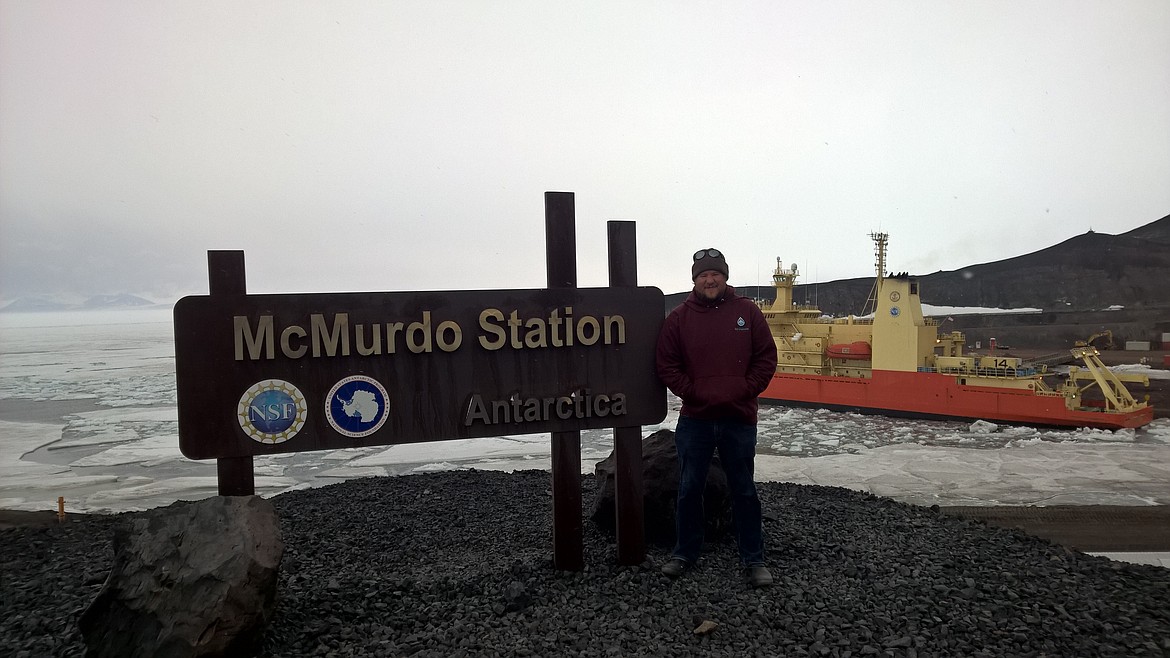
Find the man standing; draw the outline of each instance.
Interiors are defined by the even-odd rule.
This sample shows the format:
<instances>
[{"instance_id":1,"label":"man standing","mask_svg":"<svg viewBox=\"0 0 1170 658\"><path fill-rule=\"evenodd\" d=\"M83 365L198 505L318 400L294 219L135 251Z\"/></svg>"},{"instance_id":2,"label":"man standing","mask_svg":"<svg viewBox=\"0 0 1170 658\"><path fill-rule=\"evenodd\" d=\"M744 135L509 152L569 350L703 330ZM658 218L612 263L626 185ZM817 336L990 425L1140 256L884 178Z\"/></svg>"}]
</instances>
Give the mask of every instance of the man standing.
<instances>
[{"instance_id":1,"label":"man standing","mask_svg":"<svg viewBox=\"0 0 1170 658\"><path fill-rule=\"evenodd\" d=\"M717 448L729 483L740 560L749 583L755 587L770 586L774 579L764 563L764 552L761 507L754 481L754 461L757 430L757 397L767 386L777 366L776 346L761 310L752 300L739 296L727 283L729 269L721 251L709 247L693 254L692 279L695 287L686 300L669 314L659 335L656 352L657 376L683 403L675 434L680 470L676 515L677 544L661 571L671 577L678 577L698 560L703 540L704 520L703 493L711 460Z\"/></svg>"}]
</instances>

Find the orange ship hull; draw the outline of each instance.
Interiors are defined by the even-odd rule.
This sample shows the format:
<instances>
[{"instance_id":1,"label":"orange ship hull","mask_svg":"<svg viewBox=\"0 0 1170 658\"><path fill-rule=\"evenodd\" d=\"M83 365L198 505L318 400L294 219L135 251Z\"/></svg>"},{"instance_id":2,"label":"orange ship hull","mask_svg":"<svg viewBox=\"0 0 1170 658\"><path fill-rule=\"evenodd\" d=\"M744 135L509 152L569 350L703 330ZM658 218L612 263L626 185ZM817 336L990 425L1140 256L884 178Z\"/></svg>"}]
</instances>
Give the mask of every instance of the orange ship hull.
<instances>
[{"instance_id":1,"label":"orange ship hull","mask_svg":"<svg viewBox=\"0 0 1170 658\"><path fill-rule=\"evenodd\" d=\"M984 420L1035 426L1084 427L1107 429L1137 428L1150 423L1153 417L1153 407L1149 406L1129 412L1112 412L1068 409L1062 396L1036 394L1030 390L960 384L956 376L924 372L872 371L872 378L776 373L768 387L760 396L762 402L920 418L959 420Z\"/></svg>"}]
</instances>

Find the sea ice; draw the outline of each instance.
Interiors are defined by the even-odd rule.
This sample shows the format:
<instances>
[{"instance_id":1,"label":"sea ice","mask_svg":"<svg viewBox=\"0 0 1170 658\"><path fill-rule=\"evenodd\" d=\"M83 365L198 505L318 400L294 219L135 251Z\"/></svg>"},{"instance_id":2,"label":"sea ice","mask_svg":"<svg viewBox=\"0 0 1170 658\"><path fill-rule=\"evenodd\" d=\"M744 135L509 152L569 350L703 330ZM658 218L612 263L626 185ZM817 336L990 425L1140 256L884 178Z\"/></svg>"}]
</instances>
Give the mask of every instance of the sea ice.
<instances>
[{"instance_id":1,"label":"sea ice","mask_svg":"<svg viewBox=\"0 0 1170 658\"><path fill-rule=\"evenodd\" d=\"M132 464L140 464L144 466L156 466L183 458L178 447L178 435L159 435L138 440L131 443L119 443L97 453L73 461L70 465L76 467L109 466Z\"/></svg>"},{"instance_id":2,"label":"sea ice","mask_svg":"<svg viewBox=\"0 0 1170 658\"><path fill-rule=\"evenodd\" d=\"M1130 428L1123 428L1112 432L1104 432L1095 438L1105 442L1133 442L1136 438L1136 431Z\"/></svg>"},{"instance_id":3,"label":"sea ice","mask_svg":"<svg viewBox=\"0 0 1170 658\"><path fill-rule=\"evenodd\" d=\"M319 479L322 478L331 478L339 481L365 477L380 477L388 475L387 469L383 467L368 466L364 467L340 466L320 472L315 476Z\"/></svg>"},{"instance_id":4,"label":"sea ice","mask_svg":"<svg viewBox=\"0 0 1170 658\"><path fill-rule=\"evenodd\" d=\"M999 426L997 424L984 420L975 420L970 426L970 431L979 434L988 434L996 432Z\"/></svg>"},{"instance_id":5,"label":"sea ice","mask_svg":"<svg viewBox=\"0 0 1170 658\"><path fill-rule=\"evenodd\" d=\"M460 468L458 465L450 462L438 462L419 465L412 469L412 472L420 473L440 471L459 470Z\"/></svg>"}]
</instances>

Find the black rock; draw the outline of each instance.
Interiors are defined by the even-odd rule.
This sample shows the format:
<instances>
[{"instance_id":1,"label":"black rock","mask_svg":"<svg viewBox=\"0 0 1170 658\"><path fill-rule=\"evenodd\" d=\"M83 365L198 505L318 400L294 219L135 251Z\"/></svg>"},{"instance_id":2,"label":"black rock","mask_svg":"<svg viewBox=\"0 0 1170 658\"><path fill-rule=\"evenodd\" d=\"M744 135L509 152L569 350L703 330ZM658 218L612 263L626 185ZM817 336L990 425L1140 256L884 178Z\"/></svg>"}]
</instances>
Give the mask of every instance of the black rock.
<instances>
[{"instance_id":1,"label":"black rock","mask_svg":"<svg viewBox=\"0 0 1170 658\"><path fill-rule=\"evenodd\" d=\"M259 646L260 635L274 608L278 571L283 549L278 521L271 503L259 497L216 497L193 503L181 503L122 519L114 528L114 564L104 586L79 619L90 657L103 657L173 655L194 656L245 655Z\"/></svg>"},{"instance_id":2,"label":"black rock","mask_svg":"<svg viewBox=\"0 0 1170 658\"><path fill-rule=\"evenodd\" d=\"M665 429L656 431L642 440L642 466L645 538L648 543L663 548L672 548L675 542L675 511L679 480L679 469L673 431ZM728 535L733 528L731 498L726 476L717 455L712 461L704 493L705 519L705 540L710 541L720 539ZM616 458L613 452L595 466L597 489L589 514L590 518L604 533L615 534L616 476Z\"/></svg>"}]
</instances>

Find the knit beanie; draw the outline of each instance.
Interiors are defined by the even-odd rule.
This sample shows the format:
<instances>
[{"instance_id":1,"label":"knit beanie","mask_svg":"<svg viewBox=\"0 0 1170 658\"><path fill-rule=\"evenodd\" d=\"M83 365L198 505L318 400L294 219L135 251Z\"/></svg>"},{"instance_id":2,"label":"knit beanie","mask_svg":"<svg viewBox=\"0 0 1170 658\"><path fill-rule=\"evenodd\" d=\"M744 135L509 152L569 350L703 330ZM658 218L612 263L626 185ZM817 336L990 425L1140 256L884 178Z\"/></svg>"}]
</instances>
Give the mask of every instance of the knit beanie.
<instances>
[{"instance_id":1,"label":"knit beanie","mask_svg":"<svg viewBox=\"0 0 1170 658\"><path fill-rule=\"evenodd\" d=\"M713 249L705 249L697 253L701 254L700 258L693 263L692 270L692 282L696 279L701 272L708 270L715 270L723 273L725 277L729 277L729 270L725 259L720 251ZM711 252L717 253L717 256L712 256Z\"/></svg>"}]
</instances>

